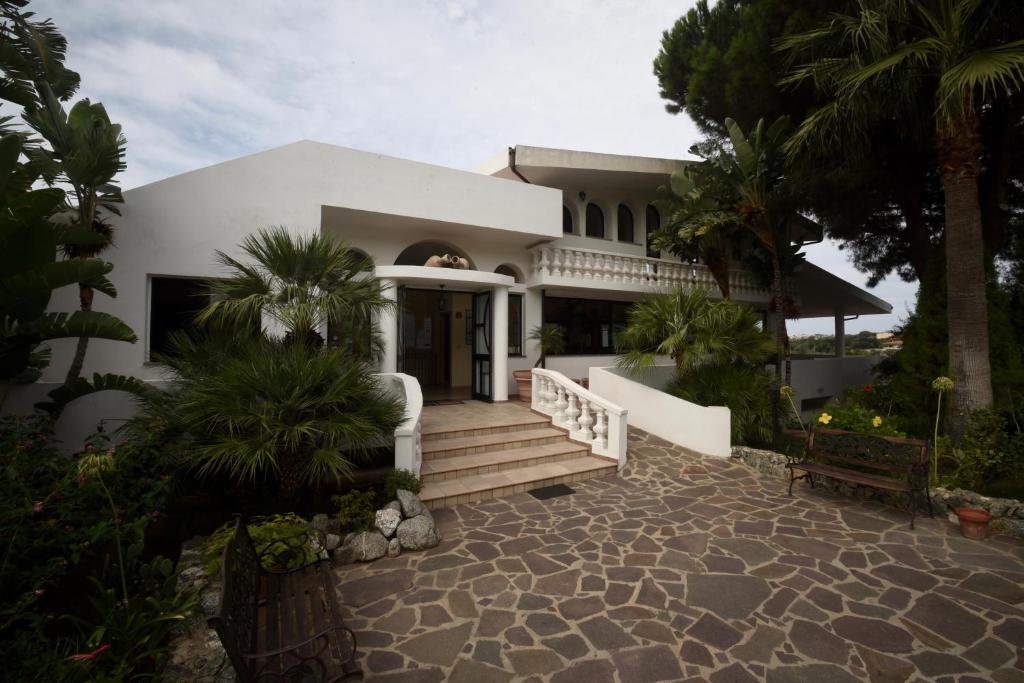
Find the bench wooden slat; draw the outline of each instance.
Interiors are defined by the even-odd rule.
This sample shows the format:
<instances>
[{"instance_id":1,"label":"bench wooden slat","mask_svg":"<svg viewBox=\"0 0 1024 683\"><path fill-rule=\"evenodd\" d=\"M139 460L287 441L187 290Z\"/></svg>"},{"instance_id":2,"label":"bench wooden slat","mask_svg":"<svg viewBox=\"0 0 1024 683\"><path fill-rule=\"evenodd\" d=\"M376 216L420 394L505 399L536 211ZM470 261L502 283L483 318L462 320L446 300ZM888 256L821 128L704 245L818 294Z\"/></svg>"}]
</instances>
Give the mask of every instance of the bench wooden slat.
<instances>
[{"instance_id":1,"label":"bench wooden slat","mask_svg":"<svg viewBox=\"0 0 1024 683\"><path fill-rule=\"evenodd\" d=\"M833 467L819 463L807 461L793 464L794 468L831 477L852 483L859 484L896 491L909 491L909 485L905 480L857 472L842 468Z\"/></svg>"},{"instance_id":2,"label":"bench wooden slat","mask_svg":"<svg viewBox=\"0 0 1024 683\"><path fill-rule=\"evenodd\" d=\"M279 606L281 586L280 578L273 574L264 574L267 586L267 597L264 610L260 610L264 613L266 624L266 636L264 650L269 651L277 650L282 642L280 628ZM271 668L275 670L280 670L280 657L276 657Z\"/></svg>"}]
</instances>

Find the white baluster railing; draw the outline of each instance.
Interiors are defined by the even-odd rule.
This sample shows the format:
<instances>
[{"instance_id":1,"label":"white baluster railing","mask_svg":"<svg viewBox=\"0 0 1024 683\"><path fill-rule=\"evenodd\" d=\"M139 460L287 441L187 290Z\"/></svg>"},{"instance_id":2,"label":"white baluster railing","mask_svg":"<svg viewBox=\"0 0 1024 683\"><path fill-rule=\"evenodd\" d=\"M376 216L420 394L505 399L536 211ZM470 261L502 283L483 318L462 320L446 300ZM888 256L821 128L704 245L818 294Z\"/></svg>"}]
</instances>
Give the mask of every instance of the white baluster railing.
<instances>
[{"instance_id":1,"label":"white baluster railing","mask_svg":"<svg viewBox=\"0 0 1024 683\"><path fill-rule=\"evenodd\" d=\"M403 373L377 373L387 391L404 402L405 412L403 420L394 431L395 468L411 471L419 477L422 462L421 419L423 400L421 389L417 378Z\"/></svg>"},{"instance_id":2,"label":"white baluster railing","mask_svg":"<svg viewBox=\"0 0 1024 683\"><path fill-rule=\"evenodd\" d=\"M532 372L533 384L531 409L551 417L553 425L568 430L570 439L589 445L593 454L615 460L620 470L625 465L627 453L627 435L628 427L626 410L591 392L559 372L535 367Z\"/></svg>"}]
</instances>

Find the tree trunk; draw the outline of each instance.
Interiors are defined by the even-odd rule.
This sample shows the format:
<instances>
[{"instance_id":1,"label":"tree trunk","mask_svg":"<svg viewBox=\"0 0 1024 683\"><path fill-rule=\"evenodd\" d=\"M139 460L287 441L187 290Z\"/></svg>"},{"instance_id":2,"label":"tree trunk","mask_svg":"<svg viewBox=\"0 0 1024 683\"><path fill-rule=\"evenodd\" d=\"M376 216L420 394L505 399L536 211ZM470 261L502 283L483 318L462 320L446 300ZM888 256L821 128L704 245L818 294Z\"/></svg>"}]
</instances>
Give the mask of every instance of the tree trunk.
<instances>
[{"instance_id":1,"label":"tree trunk","mask_svg":"<svg viewBox=\"0 0 1024 683\"><path fill-rule=\"evenodd\" d=\"M730 293L730 286L729 279L730 273L728 256L719 249L707 249L703 255L704 261L721 292L723 299L728 300L731 298Z\"/></svg>"},{"instance_id":2,"label":"tree trunk","mask_svg":"<svg viewBox=\"0 0 1024 683\"><path fill-rule=\"evenodd\" d=\"M80 377L90 338L86 336L82 336L77 339L76 350L66 376L65 382L66 386L71 384ZM80 285L80 309L83 311L91 311L95 292L91 287Z\"/></svg>"},{"instance_id":3,"label":"tree trunk","mask_svg":"<svg viewBox=\"0 0 1024 683\"><path fill-rule=\"evenodd\" d=\"M972 410L991 406L993 401L990 363L983 234L978 189L980 143L977 117L972 114L967 116L945 135L939 137L939 152L945 200L945 242L950 373L955 384L953 399L952 434L956 440L963 434L967 415Z\"/></svg>"},{"instance_id":4,"label":"tree trunk","mask_svg":"<svg viewBox=\"0 0 1024 683\"><path fill-rule=\"evenodd\" d=\"M289 501L294 501L298 499L304 484L304 459L299 452L286 451L281 453L279 464L279 480L282 496Z\"/></svg>"},{"instance_id":5,"label":"tree trunk","mask_svg":"<svg viewBox=\"0 0 1024 683\"><path fill-rule=\"evenodd\" d=\"M786 322L786 313L785 309L782 271L780 262L776 253L772 252L773 281L772 286L773 306L776 317L775 325L777 342L779 349L779 364L777 368L777 375L781 383L790 386L792 372L790 346Z\"/></svg>"}]
</instances>

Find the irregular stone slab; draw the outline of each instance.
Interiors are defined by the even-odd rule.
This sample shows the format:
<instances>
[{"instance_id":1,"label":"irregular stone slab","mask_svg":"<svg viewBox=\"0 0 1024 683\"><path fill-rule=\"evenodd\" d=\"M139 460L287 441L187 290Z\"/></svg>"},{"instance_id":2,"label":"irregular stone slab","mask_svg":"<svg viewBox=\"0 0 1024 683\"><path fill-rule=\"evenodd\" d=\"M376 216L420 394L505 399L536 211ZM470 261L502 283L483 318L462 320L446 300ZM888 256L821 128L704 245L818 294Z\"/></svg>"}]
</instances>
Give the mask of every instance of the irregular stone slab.
<instances>
[{"instance_id":1,"label":"irregular stone slab","mask_svg":"<svg viewBox=\"0 0 1024 683\"><path fill-rule=\"evenodd\" d=\"M400 512L389 508L384 508L376 512L375 517L375 528L387 538L392 537L402 520L402 516Z\"/></svg>"},{"instance_id":2,"label":"irregular stone slab","mask_svg":"<svg viewBox=\"0 0 1024 683\"><path fill-rule=\"evenodd\" d=\"M411 587L415 571L407 569L399 569L375 574L368 577L343 582L337 587L341 603L355 607L362 607L383 598L403 591Z\"/></svg>"},{"instance_id":3,"label":"irregular stone slab","mask_svg":"<svg viewBox=\"0 0 1024 683\"><path fill-rule=\"evenodd\" d=\"M684 677L676 656L671 649L664 645L651 646L628 650L620 650L612 654L612 658L618 670L620 680L638 683L651 683L659 681L675 681Z\"/></svg>"},{"instance_id":4,"label":"irregular stone slab","mask_svg":"<svg viewBox=\"0 0 1024 683\"><path fill-rule=\"evenodd\" d=\"M986 622L950 600L934 594L925 594L912 603L912 607L907 613L907 618L952 641L964 646L969 646L982 637L986 630Z\"/></svg>"},{"instance_id":5,"label":"irregular stone slab","mask_svg":"<svg viewBox=\"0 0 1024 683\"><path fill-rule=\"evenodd\" d=\"M391 614L377 621L374 625L375 630L382 631L398 635L403 635L408 633L416 624L416 614L413 608L407 607L402 607Z\"/></svg>"},{"instance_id":6,"label":"irregular stone slab","mask_svg":"<svg viewBox=\"0 0 1024 683\"><path fill-rule=\"evenodd\" d=\"M535 584L535 592L548 595L559 595L569 597L576 595L581 571L577 569L573 569L539 578Z\"/></svg>"},{"instance_id":7,"label":"irregular stone slab","mask_svg":"<svg viewBox=\"0 0 1024 683\"><path fill-rule=\"evenodd\" d=\"M688 603L692 606L704 608L723 618L735 619L748 618L773 592L766 580L752 576L720 574L699 574L689 576L687 584Z\"/></svg>"},{"instance_id":8,"label":"irregular stone slab","mask_svg":"<svg viewBox=\"0 0 1024 683\"><path fill-rule=\"evenodd\" d=\"M754 567L773 560L778 556L777 552L767 545L767 543L750 539L737 538L714 540L715 545L741 558L748 567Z\"/></svg>"},{"instance_id":9,"label":"irregular stone slab","mask_svg":"<svg viewBox=\"0 0 1024 683\"><path fill-rule=\"evenodd\" d=\"M846 664L849 657L850 646L848 642L827 631L816 624L802 620L796 620L791 627L789 635L790 641L797 650L812 659L839 664Z\"/></svg>"},{"instance_id":10,"label":"irregular stone slab","mask_svg":"<svg viewBox=\"0 0 1024 683\"><path fill-rule=\"evenodd\" d=\"M541 643L568 660L572 660L581 658L588 654L591 650L587 644L580 636L573 633L568 635L544 639Z\"/></svg>"},{"instance_id":11,"label":"irregular stone slab","mask_svg":"<svg viewBox=\"0 0 1024 683\"><path fill-rule=\"evenodd\" d=\"M993 633L1017 648L1024 648L1024 620L1016 618L1007 618L1004 622L1000 624L993 629Z\"/></svg>"},{"instance_id":12,"label":"irregular stone slab","mask_svg":"<svg viewBox=\"0 0 1024 683\"><path fill-rule=\"evenodd\" d=\"M474 563L473 559L452 553L440 555L434 555L424 559L417 564L417 568L420 572L424 572L428 573L440 570L458 567Z\"/></svg>"},{"instance_id":13,"label":"irregular stone slab","mask_svg":"<svg viewBox=\"0 0 1024 683\"><path fill-rule=\"evenodd\" d=\"M568 630L569 626L562 619L555 615L550 613L534 613L527 616L525 623L527 627L539 636L546 636L558 634Z\"/></svg>"},{"instance_id":14,"label":"irregular stone slab","mask_svg":"<svg viewBox=\"0 0 1024 683\"><path fill-rule=\"evenodd\" d=\"M476 637L496 637L515 622L516 613L505 610L485 609L478 623L476 633Z\"/></svg>"},{"instance_id":15,"label":"irregular stone slab","mask_svg":"<svg viewBox=\"0 0 1024 683\"><path fill-rule=\"evenodd\" d=\"M420 550L437 546L441 539L432 517L428 512L402 521L397 528L397 536L402 548L412 550Z\"/></svg>"},{"instance_id":16,"label":"irregular stone slab","mask_svg":"<svg viewBox=\"0 0 1024 683\"><path fill-rule=\"evenodd\" d=\"M546 648L533 648L531 649L511 650L505 654L512 664L513 668L518 676L525 677L550 673L558 670L563 667L561 660L555 653Z\"/></svg>"},{"instance_id":17,"label":"irregular stone slab","mask_svg":"<svg viewBox=\"0 0 1024 683\"><path fill-rule=\"evenodd\" d=\"M738 661L729 666L712 673L709 679L710 683L759 683L760 679L756 677L748 671Z\"/></svg>"},{"instance_id":18,"label":"irregular stone slab","mask_svg":"<svg viewBox=\"0 0 1024 683\"><path fill-rule=\"evenodd\" d=\"M428 512L427 508L425 507L416 494L409 491L399 489L396 494L401 507L402 515L406 518L414 518Z\"/></svg>"},{"instance_id":19,"label":"irregular stone slab","mask_svg":"<svg viewBox=\"0 0 1024 683\"><path fill-rule=\"evenodd\" d=\"M714 665L714 661L710 653L704 645L692 640L687 640L682 645L680 649L680 656L684 662L706 667L710 667Z\"/></svg>"},{"instance_id":20,"label":"irregular stone slab","mask_svg":"<svg viewBox=\"0 0 1024 683\"><path fill-rule=\"evenodd\" d=\"M635 640L630 636L619 626L604 616L598 616L578 624L579 629L597 650L613 650L636 645Z\"/></svg>"},{"instance_id":21,"label":"irregular stone slab","mask_svg":"<svg viewBox=\"0 0 1024 683\"><path fill-rule=\"evenodd\" d=\"M804 665L779 667L767 670L766 683L822 683L826 681L830 683L859 683L859 679L837 666L829 664L808 664Z\"/></svg>"},{"instance_id":22,"label":"irregular stone slab","mask_svg":"<svg viewBox=\"0 0 1024 683\"><path fill-rule=\"evenodd\" d=\"M552 683L578 683L582 681L589 683L614 683L615 679L614 674L615 670L611 662L604 660L592 660L581 662L555 674L552 678Z\"/></svg>"},{"instance_id":23,"label":"irregular stone slab","mask_svg":"<svg viewBox=\"0 0 1024 683\"><path fill-rule=\"evenodd\" d=\"M435 629L396 645L395 649L417 662L447 667L452 666L453 662L468 640L472 629L472 623L467 623L447 629Z\"/></svg>"},{"instance_id":24,"label":"irregular stone slab","mask_svg":"<svg viewBox=\"0 0 1024 683\"><path fill-rule=\"evenodd\" d=\"M989 671L994 671L1011 660L1015 654L1010 648L1002 642L994 638L986 638L964 652L963 657Z\"/></svg>"},{"instance_id":25,"label":"irregular stone slab","mask_svg":"<svg viewBox=\"0 0 1024 683\"><path fill-rule=\"evenodd\" d=\"M1013 605L1024 603L1024 586L1009 581L995 574L986 572L973 574L959 584L961 588L986 595L1000 601Z\"/></svg>"},{"instance_id":26,"label":"irregular stone slab","mask_svg":"<svg viewBox=\"0 0 1024 683\"><path fill-rule=\"evenodd\" d=\"M932 576L921 571L893 564L887 564L875 568L871 570L873 574L891 583L922 592L928 591L938 585L938 580Z\"/></svg>"},{"instance_id":27,"label":"irregular stone slab","mask_svg":"<svg viewBox=\"0 0 1024 683\"><path fill-rule=\"evenodd\" d=\"M913 637L906 631L881 620L854 616L843 616L834 620L832 624L836 634L843 638L883 652L896 653L903 653L911 651L913 644Z\"/></svg>"},{"instance_id":28,"label":"irregular stone slab","mask_svg":"<svg viewBox=\"0 0 1024 683\"><path fill-rule=\"evenodd\" d=\"M706 613L687 630L687 634L706 644L721 650L727 650L737 643L742 639L743 634L710 613Z\"/></svg>"},{"instance_id":29,"label":"irregular stone slab","mask_svg":"<svg viewBox=\"0 0 1024 683\"><path fill-rule=\"evenodd\" d=\"M452 614L458 617L469 618L475 618L478 614L475 601L468 592L459 590L450 592L447 597L448 605Z\"/></svg>"},{"instance_id":30,"label":"irregular stone slab","mask_svg":"<svg viewBox=\"0 0 1024 683\"><path fill-rule=\"evenodd\" d=\"M663 546L694 555L701 555L705 553L708 543L709 535L705 533L692 533L674 537L665 540Z\"/></svg>"},{"instance_id":31,"label":"irregular stone slab","mask_svg":"<svg viewBox=\"0 0 1024 683\"><path fill-rule=\"evenodd\" d=\"M669 627L659 621L649 620L641 620L633 628L631 633L635 636L651 641L672 644L676 644L676 639Z\"/></svg>"},{"instance_id":32,"label":"irregular stone slab","mask_svg":"<svg viewBox=\"0 0 1024 683\"><path fill-rule=\"evenodd\" d=\"M404 667L404 658L400 655L396 653L383 650L375 650L367 656L367 667L371 672L380 673L395 670Z\"/></svg>"},{"instance_id":33,"label":"irregular stone slab","mask_svg":"<svg viewBox=\"0 0 1024 683\"><path fill-rule=\"evenodd\" d=\"M777 628L760 623L746 642L733 648L730 653L741 661L750 662L762 662L767 663L772 660L773 652L780 647L786 639L785 633Z\"/></svg>"},{"instance_id":34,"label":"irregular stone slab","mask_svg":"<svg viewBox=\"0 0 1024 683\"><path fill-rule=\"evenodd\" d=\"M920 672L926 677L933 680L941 676L959 673L977 672L975 667L961 658L952 654L930 651L926 651L912 655L908 658L914 662Z\"/></svg>"},{"instance_id":35,"label":"irregular stone slab","mask_svg":"<svg viewBox=\"0 0 1024 683\"><path fill-rule=\"evenodd\" d=\"M781 535L771 539L776 543L799 555L809 556L827 562L834 562L841 548L833 544L820 540L802 537Z\"/></svg>"},{"instance_id":36,"label":"irregular stone slab","mask_svg":"<svg viewBox=\"0 0 1024 683\"><path fill-rule=\"evenodd\" d=\"M896 658L856 644L855 648L863 662L871 683L903 683L912 676L915 671L915 666L904 659Z\"/></svg>"}]
</instances>

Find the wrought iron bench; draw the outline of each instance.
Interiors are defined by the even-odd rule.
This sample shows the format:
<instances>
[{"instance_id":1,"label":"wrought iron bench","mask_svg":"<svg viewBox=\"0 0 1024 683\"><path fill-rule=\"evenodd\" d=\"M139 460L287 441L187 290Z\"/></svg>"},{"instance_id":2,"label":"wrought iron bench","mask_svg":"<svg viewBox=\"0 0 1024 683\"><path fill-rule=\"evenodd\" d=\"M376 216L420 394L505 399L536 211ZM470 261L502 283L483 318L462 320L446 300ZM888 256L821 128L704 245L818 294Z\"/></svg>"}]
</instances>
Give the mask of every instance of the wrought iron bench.
<instances>
[{"instance_id":1,"label":"wrought iron bench","mask_svg":"<svg viewBox=\"0 0 1024 683\"><path fill-rule=\"evenodd\" d=\"M336 681L363 677L355 663L356 639L352 631L343 624L329 560L319 560L291 570L266 570L263 563L266 559L272 567L285 567L304 556L303 549L311 538L306 534L274 540L258 553L243 518L236 516L235 530L223 553L221 602L217 614L207 621L217 633L240 681Z\"/></svg>"},{"instance_id":2,"label":"wrought iron bench","mask_svg":"<svg viewBox=\"0 0 1024 683\"><path fill-rule=\"evenodd\" d=\"M920 494L927 500L929 515L934 516L928 486L928 441L867 434L813 427L808 435L805 452L797 455L787 454L790 477L788 495L792 496L793 483L799 479L808 479L813 489L815 474L851 484L907 494L911 513L910 528L913 529Z\"/></svg>"}]
</instances>

